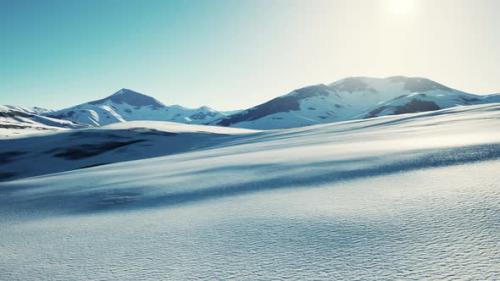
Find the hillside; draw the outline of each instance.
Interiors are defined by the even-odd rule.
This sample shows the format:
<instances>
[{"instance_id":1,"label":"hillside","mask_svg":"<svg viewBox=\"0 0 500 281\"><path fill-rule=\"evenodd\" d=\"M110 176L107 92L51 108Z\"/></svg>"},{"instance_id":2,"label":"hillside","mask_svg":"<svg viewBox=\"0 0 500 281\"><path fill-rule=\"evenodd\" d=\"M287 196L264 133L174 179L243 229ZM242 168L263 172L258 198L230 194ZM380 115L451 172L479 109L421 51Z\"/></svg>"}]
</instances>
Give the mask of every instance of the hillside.
<instances>
[{"instance_id":1,"label":"hillside","mask_svg":"<svg viewBox=\"0 0 500 281\"><path fill-rule=\"evenodd\" d=\"M500 102L500 95L481 96L458 91L428 79L412 77L395 76L387 78L379 78L357 77L343 79L328 85L321 84L298 89L264 103L212 122L214 125L258 129L272 129L300 127L304 126L388 115L429 111L442 109L457 106Z\"/></svg>"}]
</instances>

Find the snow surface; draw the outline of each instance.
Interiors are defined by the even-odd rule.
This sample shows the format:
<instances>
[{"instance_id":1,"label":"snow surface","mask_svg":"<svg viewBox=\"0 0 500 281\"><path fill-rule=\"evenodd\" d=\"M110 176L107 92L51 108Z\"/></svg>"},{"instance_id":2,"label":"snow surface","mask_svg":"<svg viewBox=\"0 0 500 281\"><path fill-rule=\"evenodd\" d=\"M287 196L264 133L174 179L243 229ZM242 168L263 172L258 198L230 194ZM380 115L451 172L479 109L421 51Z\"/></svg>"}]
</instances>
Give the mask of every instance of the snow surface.
<instances>
[{"instance_id":1,"label":"snow surface","mask_svg":"<svg viewBox=\"0 0 500 281\"><path fill-rule=\"evenodd\" d=\"M459 107L432 112L391 116L291 129L235 134L231 140L212 147L143 160L124 162L62 173L0 183L0 280L215 280L495 280L500 274L500 130L500 104Z\"/></svg>"}]
</instances>

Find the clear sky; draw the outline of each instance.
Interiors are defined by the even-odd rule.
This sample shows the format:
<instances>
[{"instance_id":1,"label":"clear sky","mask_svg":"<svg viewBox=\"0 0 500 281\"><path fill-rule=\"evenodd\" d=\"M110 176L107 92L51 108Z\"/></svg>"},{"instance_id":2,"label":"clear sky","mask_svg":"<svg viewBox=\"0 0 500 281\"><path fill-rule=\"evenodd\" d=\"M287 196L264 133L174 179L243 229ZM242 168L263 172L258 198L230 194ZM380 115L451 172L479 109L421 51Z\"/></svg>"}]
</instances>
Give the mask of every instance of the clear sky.
<instances>
[{"instance_id":1,"label":"clear sky","mask_svg":"<svg viewBox=\"0 0 500 281\"><path fill-rule=\"evenodd\" d=\"M180 104L191 107L206 105L222 110L245 108L306 85L331 82L349 76L368 76L383 77L395 75L423 76L462 90L477 93L500 92L500 1L496 0L283 0L177 0L0 0L0 104L37 105L56 109L107 96L121 88L129 88L155 97L166 104Z\"/></svg>"}]
</instances>

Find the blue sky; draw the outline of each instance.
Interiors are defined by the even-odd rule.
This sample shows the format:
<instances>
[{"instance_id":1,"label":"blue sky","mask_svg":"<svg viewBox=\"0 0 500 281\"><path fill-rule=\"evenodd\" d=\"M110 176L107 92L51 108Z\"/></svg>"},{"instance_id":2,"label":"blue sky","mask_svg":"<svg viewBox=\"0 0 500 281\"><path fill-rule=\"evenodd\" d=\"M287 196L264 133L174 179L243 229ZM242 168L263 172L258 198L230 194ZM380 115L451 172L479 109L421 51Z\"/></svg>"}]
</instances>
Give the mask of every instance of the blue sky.
<instances>
[{"instance_id":1,"label":"blue sky","mask_svg":"<svg viewBox=\"0 0 500 281\"><path fill-rule=\"evenodd\" d=\"M36 105L57 108L104 97L121 88L130 88L155 97L167 104L180 104L193 107L207 105L224 110L248 107L305 85L332 82L347 76L386 76L397 75L424 76L463 90L479 93L500 92L500 18L496 13L500 8L500 0L351 0L347 1L297 0L217 0L178 1L130 0L35 0L0 1L0 104Z\"/></svg>"}]
</instances>

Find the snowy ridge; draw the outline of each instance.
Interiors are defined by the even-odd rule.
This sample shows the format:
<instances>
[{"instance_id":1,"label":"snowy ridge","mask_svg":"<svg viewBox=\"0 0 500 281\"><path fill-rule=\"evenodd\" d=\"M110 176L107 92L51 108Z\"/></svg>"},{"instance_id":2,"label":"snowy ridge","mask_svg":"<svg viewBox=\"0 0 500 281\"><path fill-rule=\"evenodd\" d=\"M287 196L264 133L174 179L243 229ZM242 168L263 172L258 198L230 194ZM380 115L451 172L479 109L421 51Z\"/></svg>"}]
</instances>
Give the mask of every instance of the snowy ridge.
<instances>
[{"instance_id":1,"label":"snowy ridge","mask_svg":"<svg viewBox=\"0 0 500 281\"><path fill-rule=\"evenodd\" d=\"M224 114L205 106L195 109L190 109L177 105L167 106L153 98L128 89L121 89L112 95L106 98L82 104L50 113L49 116L56 118L68 120L78 123L93 126L102 126L114 123L139 120L162 121L168 121L192 124L203 124L225 116Z\"/></svg>"},{"instance_id":2,"label":"snowy ridge","mask_svg":"<svg viewBox=\"0 0 500 281\"><path fill-rule=\"evenodd\" d=\"M10 110L27 113L30 114L34 114L38 115L47 114L51 112L53 112L53 110L40 107L27 107L8 105L3 105L5 106L0 106L1 109L5 111L6 110Z\"/></svg>"},{"instance_id":3,"label":"snowy ridge","mask_svg":"<svg viewBox=\"0 0 500 281\"><path fill-rule=\"evenodd\" d=\"M27 108L7 105L5 106L0 106L0 139L3 138L22 136L33 134L37 134L46 132L57 131L64 129L69 129L82 128L83 126L70 121L53 118L42 115L52 111L36 107L34 108Z\"/></svg>"},{"instance_id":4,"label":"snowy ridge","mask_svg":"<svg viewBox=\"0 0 500 281\"><path fill-rule=\"evenodd\" d=\"M428 111L436 110L461 105L469 105L496 102L500 101L500 95L483 96L470 94L455 90L426 78L395 76L386 78L354 77L343 79L328 85L323 84L310 86L295 90L288 94L251 108L215 121L211 124L235 127L259 129L291 128L311 125L387 115Z\"/></svg>"}]
</instances>

